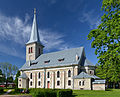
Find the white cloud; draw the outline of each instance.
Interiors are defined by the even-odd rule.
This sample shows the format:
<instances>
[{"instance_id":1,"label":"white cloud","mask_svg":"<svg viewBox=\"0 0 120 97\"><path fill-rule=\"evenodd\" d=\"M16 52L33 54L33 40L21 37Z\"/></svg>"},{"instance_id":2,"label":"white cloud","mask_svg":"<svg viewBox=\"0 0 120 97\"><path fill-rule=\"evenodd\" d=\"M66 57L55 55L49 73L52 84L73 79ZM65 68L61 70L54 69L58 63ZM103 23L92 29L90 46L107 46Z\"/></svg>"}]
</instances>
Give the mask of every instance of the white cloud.
<instances>
[{"instance_id":1,"label":"white cloud","mask_svg":"<svg viewBox=\"0 0 120 97\"><path fill-rule=\"evenodd\" d=\"M26 47L25 46L25 44L29 39L31 31L31 24L33 23L29 23L29 20L30 18L28 14L27 13L24 20L20 19L22 18L16 17L8 17L0 13L0 52L15 56L23 58L25 58L24 53L25 52L20 52L18 45L19 46L22 48ZM68 48L68 46L64 41L63 39L64 35L62 35L57 32L56 32L49 30L44 29L44 30L39 29L40 37L41 42L44 44L45 48L45 50L49 51L53 49L57 49L59 50ZM11 42L11 44L9 44L9 48L4 42L5 40L6 42L6 40Z\"/></svg>"},{"instance_id":2,"label":"white cloud","mask_svg":"<svg viewBox=\"0 0 120 97\"><path fill-rule=\"evenodd\" d=\"M93 29L97 28L97 27L100 23L100 16L98 16L94 15L94 10L92 10L88 12L83 11L82 15L79 19L80 22L82 23L87 22L90 28Z\"/></svg>"},{"instance_id":3,"label":"white cloud","mask_svg":"<svg viewBox=\"0 0 120 97\"><path fill-rule=\"evenodd\" d=\"M25 18L25 21L21 21L23 20L17 17L6 17L5 15L1 14L0 15L0 40L6 39L7 40L12 40L12 41L17 43L21 45L22 45L26 42L26 38L27 40L29 36L27 35L30 33L31 27L27 22L29 21L27 19L28 17Z\"/></svg>"}]
</instances>

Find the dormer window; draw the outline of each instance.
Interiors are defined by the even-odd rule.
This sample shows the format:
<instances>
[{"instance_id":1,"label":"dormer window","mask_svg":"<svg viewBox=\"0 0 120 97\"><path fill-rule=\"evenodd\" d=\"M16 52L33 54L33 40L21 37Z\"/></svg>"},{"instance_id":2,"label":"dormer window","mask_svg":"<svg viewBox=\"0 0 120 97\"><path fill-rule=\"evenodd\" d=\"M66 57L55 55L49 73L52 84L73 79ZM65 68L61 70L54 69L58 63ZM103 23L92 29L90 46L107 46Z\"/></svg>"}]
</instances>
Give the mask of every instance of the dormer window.
<instances>
[{"instance_id":1,"label":"dormer window","mask_svg":"<svg viewBox=\"0 0 120 97\"><path fill-rule=\"evenodd\" d=\"M29 66L37 64L39 62L34 62L29 64L31 65Z\"/></svg>"},{"instance_id":2,"label":"dormer window","mask_svg":"<svg viewBox=\"0 0 120 97\"><path fill-rule=\"evenodd\" d=\"M76 53L76 61L80 60L79 59L79 57Z\"/></svg>"},{"instance_id":3,"label":"dormer window","mask_svg":"<svg viewBox=\"0 0 120 97\"><path fill-rule=\"evenodd\" d=\"M49 63L50 61L49 59L48 61L44 61L44 63Z\"/></svg>"},{"instance_id":4,"label":"dormer window","mask_svg":"<svg viewBox=\"0 0 120 97\"><path fill-rule=\"evenodd\" d=\"M58 59L59 62L64 61L64 58L60 59Z\"/></svg>"}]
</instances>

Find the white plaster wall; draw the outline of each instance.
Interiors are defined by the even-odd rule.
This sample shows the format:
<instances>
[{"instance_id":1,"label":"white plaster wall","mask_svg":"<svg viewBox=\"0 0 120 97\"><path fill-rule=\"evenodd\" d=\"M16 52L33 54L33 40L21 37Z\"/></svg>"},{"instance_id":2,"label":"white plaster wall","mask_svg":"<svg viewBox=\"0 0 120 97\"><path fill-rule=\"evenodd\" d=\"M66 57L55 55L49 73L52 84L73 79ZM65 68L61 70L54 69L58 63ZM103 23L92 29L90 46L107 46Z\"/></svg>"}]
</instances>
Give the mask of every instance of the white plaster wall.
<instances>
[{"instance_id":1,"label":"white plaster wall","mask_svg":"<svg viewBox=\"0 0 120 97\"><path fill-rule=\"evenodd\" d=\"M93 85L93 90L105 90L105 84L93 84L92 87Z\"/></svg>"},{"instance_id":2,"label":"white plaster wall","mask_svg":"<svg viewBox=\"0 0 120 97\"><path fill-rule=\"evenodd\" d=\"M75 79L74 82L74 89L79 90L83 89L84 90L91 90L91 79L87 78L88 79ZM80 80L82 83L84 80L84 85L82 85L80 86L79 84Z\"/></svg>"},{"instance_id":3,"label":"white plaster wall","mask_svg":"<svg viewBox=\"0 0 120 97\"><path fill-rule=\"evenodd\" d=\"M73 80L72 78L73 76L78 74L78 67L76 66L74 67L74 71L72 66L69 67L54 68L47 69L45 70L46 72L46 80L45 85L46 87L44 88L47 88L47 81L50 81L50 88L54 88L52 87L56 88L65 89L63 88L67 89L69 88L72 89L73 87ZM26 74L29 79L29 88L43 88L44 86L44 69L39 69L37 70L32 70L24 71L25 74L26 72ZM60 71L60 78L57 78L57 71ZM68 77L68 71L71 70L71 77ZM42 78L38 79L38 75L39 71L41 75L41 77ZM50 78L47 78L47 72L51 73L50 74ZM69 87L68 84L68 80L71 80L71 84ZM57 81L59 80L60 82L60 86L57 85ZM39 85L38 87L38 81L42 82L41 83L40 87ZM30 75L32 72L32 79L30 79ZM30 86L30 82L32 81L32 86ZM54 78L54 82L53 80Z\"/></svg>"}]
</instances>

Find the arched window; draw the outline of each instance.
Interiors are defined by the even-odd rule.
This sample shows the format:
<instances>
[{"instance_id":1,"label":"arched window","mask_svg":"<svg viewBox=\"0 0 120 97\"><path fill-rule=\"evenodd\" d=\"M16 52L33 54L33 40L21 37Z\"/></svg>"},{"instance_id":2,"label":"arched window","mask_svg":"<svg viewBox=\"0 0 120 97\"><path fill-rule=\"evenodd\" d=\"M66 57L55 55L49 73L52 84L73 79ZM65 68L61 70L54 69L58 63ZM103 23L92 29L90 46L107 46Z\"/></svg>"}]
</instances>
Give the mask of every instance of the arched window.
<instances>
[{"instance_id":1,"label":"arched window","mask_svg":"<svg viewBox=\"0 0 120 97\"><path fill-rule=\"evenodd\" d=\"M57 86L61 85L60 84L60 81L57 81Z\"/></svg>"},{"instance_id":2,"label":"arched window","mask_svg":"<svg viewBox=\"0 0 120 97\"><path fill-rule=\"evenodd\" d=\"M40 71L38 74L38 78L40 79L41 75L40 76Z\"/></svg>"},{"instance_id":3,"label":"arched window","mask_svg":"<svg viewBox=\"0 0 120 97\"><path fill-rule=\"evenodd\" d=\"M30 52L30 47L29 49L29 54Z\"/></svg>"},{"instance_id":4,"label":"arched window","mask_svg":"<svg viewBox=\"0 0 120 97\"><path fill-rule=\"evenodd\" d=\"M48 71L47 76L47 78L50 78L50 75Z\"/></svg>"},{"instance_id":5,"label":"arched window","mask_svg":"<svg viewBox=\"0 0 120 97\"><path fill-rule=\"evenodd\" d=\"M32 46L31 48L31 53L33 53Z\"/></svg>"},{"instance_id":6,"label":"arched window","mask_svg":"<svg viewBox=\"0 0 120 97\"><path fill-rule=\"evenodd\" d=\"M32 72L30 75L30 79L32 79Z\"/></svg>"},{"instance_id":7,"label":"arched window","mask_svg":"<svg viewBox=\"0 0 120 97\"><path fill-rule=\"evenodd\" d=\"M84 85L84 80L82 83L83 87Z\"/></svg>"},{"instance_id":8,"label":"arched window","mask_svg":"<svg viewBox=\"0 0 120 97\"><path fill-rule=\"evenodd\" d=\"M60 76L60 72L58 70L57 72L57 78L61 77Z\"/></svg>"},{"instance_id":9,"label":"arched window","mask_svg":"<svg viewBox=\"0 0 120 97\"><path fill-rule=\"evenodd\" d=\"M32 80L30 83L30 86L32 86Z\"/></svg>"},{"instance_id":10,"label":"arched window","mask_svg":"<svg viewBox=\"0 0 120 97\"><path fill-rule=\"evenodd\" d=\"M71 77L71 71L69 69L68 73L68 77Z\"/></svg>"},{"instance_id":11,"label":"arched window","mask_svg":"<svg viewBox=\"0 0 120 97\"><path fill-rule=\"evenodd\" d=\"M38 85L39 87L41 82L39 81L38 81Z\"/></svg>"},{"instance_id":12,"label":"arched window","mask_svg":"<svg viewBox=\"0 0 120 97\"><path fill-rule=\"evenodd\" d=\"M68 86L72 85L71 84L71 80L68 80Z\"/></svg>"},{"instance_id":13,"label":"arched window","mask_svg":"<svg viewBox=\"0 0 120 97\"><path fill-rule=\"evenodd\" d=\"M79 81L79 86L81 86L81 81Z\"/></svg>"}]
</instances>

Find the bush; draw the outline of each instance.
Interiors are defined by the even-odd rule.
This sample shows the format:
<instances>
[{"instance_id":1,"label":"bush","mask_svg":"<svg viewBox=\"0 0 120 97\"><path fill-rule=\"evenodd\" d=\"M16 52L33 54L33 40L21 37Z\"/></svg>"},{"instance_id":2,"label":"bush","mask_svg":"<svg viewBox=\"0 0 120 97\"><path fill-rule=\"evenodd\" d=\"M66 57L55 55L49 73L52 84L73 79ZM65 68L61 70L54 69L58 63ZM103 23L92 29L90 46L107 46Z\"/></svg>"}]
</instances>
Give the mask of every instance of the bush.
<instances>
[{"instance_id":1,"label":"bush","mask_svg":"<svg viewBox=\"0 0 120 97\"><path fill-rule=\"evenodd\" d=\"M20 93L20 89L19 88L15 88L15 93Z\"/></svg>"},{"instance_id":2,"label":"bush","mask_svg":"<svg viewBox=\"0 0 120 97\"><path fill-rule=\"evenodd\" d=\"M57 91L52 90L48 90L48 89L44 91L45 97L57 97Z\"/></svg>"},{"instance_id":3,"label":"bush","mask_svg":"<svg viewBox=\"0 0 120 97\"><path fill-rule=\"evenodd\" d=\"M72 90L70 89L61 89L63 90L58 90L57 97L71 97L72 95Z\"/></svg>"},{"instance_id":4,"label":"bush","mask_svg":"<svg viewBox=\"0 0 120 97\"><path fill-rule=\"evenodd\" d=\"M35 97L45 97L44 94L44 92L40 91L34 91L36 92L32 93L32 96Z\"/></svg>"},{"instance_id":5,"label":"bush","mask_svg":"<svg viewBox=\"0 0 120 97\"><path fill-rule=\"evenodd\" d=\"M57 97L57 92L52 89L44 89L38 88L36 89L30 89L30 93L31 93L33 97Z\"/></svg>"},{"instance_id":6,"label":"bush","mask_svg":"<svg viewBox=\"0 0 120 97\"><path fill-rule=\"evenodd\" d=\"M0 93L3 93L3 88L0 88Z\"/></svg>"},{"instance_id":7,"label":"bush","mask_svg":"<svg viewBox=\"0 0 120 97\"><path fill-rule=\"evenodd\" d=\"M29 90L33 97L71 97L72 95L72 90L70 89L47 89L35 88L31 88L33 89L29 89Z\"/></svg>"}]
</instances>

